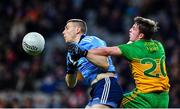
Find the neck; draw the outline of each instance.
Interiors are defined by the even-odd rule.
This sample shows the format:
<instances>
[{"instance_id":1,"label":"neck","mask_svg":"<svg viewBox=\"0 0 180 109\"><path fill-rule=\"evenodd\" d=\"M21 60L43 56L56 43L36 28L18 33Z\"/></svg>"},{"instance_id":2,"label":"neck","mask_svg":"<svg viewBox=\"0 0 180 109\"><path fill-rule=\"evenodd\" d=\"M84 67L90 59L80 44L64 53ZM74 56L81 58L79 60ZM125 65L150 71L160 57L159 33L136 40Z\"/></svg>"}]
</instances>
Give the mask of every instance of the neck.
<instances>
[{"instance_id":1,"label":"neck","mask_svg":"<svg viewBox=\"0 0 180 109\"><path fill-rule=\"evenodd\" d=\"M81 36L84 34L78 34L75 39L74 42L79 42L81 38Z\"/></svg>"}]
</instances>

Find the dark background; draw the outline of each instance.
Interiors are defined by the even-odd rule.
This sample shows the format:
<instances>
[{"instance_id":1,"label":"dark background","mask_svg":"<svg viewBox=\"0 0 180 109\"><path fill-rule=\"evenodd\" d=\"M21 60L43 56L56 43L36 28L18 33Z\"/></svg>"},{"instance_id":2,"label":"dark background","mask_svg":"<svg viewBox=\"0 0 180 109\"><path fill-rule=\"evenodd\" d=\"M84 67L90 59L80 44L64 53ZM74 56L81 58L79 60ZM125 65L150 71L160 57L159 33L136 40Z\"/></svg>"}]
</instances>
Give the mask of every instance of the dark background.
<instances>
[{"instance_id":1,"label":"dark background","mask_svg":"<svg viewBox=\"0 0 180 109\"><path fill-rule=\"evenodd\" d=\"M108 46L116 45L128 42L128 32L133 23L133 18L136 16L141 16L153 19L159 22L160 29L154 38L161 41L164 44L166 53L167 67L168 75L170 79L171 88L170 89L170 102L169 107L180 107L180 80L178 74L180 74L180 45L179 47L180 39L180 25L179 0L0 0L0 108L9 107L52 107L56 108L84 107L88 100L88 92L89 90L87 86L83 81L83 79L79 81L75 89L68 89L64 81L66 58L65 44L62 35L63 30L67 20L73 18L80 18L86 21L88 25L88 35L95 35L107 41ZM24 35L33 31L41 33L44 37L46 41L46 46L44 51L41 55L34 57L27 55L22 49L21 43ZM115 65L120 77L119 82L122 86L124 91L128 92L134 88L134 82L131 75L127 61L123 59L113 57L113 62Z\"/></svg>"}]
</instances>

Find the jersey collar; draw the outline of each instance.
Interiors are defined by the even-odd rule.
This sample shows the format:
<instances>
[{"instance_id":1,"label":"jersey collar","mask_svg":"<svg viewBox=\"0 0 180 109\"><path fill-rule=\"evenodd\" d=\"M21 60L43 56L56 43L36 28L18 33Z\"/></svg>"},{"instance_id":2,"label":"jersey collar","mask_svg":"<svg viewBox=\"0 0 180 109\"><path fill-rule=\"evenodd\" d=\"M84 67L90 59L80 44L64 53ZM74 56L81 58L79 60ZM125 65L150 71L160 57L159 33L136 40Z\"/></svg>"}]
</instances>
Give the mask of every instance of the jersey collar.
<instances>
[{"instance_id":1,"label":"jersey collar","mask_svg":"<svg viewBox=\"0 0 180 109\"><path fill-rule=\"evenodd\" d=\"M78 45L81 41L86 35L84 34L82 35L81 36L81 37L78 43Z\"/></svg>"}]
</instances>

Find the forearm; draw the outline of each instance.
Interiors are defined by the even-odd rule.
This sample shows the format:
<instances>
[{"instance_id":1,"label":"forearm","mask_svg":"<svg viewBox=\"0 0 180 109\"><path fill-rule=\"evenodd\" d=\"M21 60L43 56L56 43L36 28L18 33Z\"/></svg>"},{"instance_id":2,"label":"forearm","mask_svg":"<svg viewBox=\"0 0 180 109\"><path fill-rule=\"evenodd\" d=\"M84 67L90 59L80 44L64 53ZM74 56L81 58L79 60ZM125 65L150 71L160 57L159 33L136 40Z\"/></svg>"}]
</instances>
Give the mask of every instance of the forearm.
<instances>
[{"instance_id":1,"label":"forearm","mask_svg":"<svg viewBox=\"0 0 180 109\"><path fill-rule=\"evenodd\" d=\"M76 86L77 80L77 73L73 74L66 74L65 80L68 87L72 88Z\"/></svg>"},{"instance_id":2,"label":"forearm","mask_svg":"<svg viewBox=\"0 0 180 109\"><path fill-rule=\"evenodd\" d=\"M97 48L89 50L87 55L86 58L93 63L98 66L105 69L108 69L109 66L107 62L107 56L111 56L112 55L117 56L121 55L121 52L119 48L117 47L104 47L102 48Z\"/></svg>"},{"instance_id":3,"label":"forearm","mask_svg":"<svg viewBox=\"0 0 180 109\"><path fill-rule=\"evenodd\" d=\"M116 46L112 47L105 47L97 48L89 50L88 51L87 57L91 57L92 55L96 56L94 55L99 56L97 55L102 56L120 56L122 53L120 49ZM88 56L89 55L91 56Z\"/></svg>"},{"instance_id":4,"label":"forearm","mask_svg":"<svg viewBox=\"0 0 180 109\"><path fill-rule=\"evenodd\" d=\"M100 47L102 48L97 48L89 50L88 51L87 57L96 56L108 56L109 54L109 52L108 47Z\"/></svg>"},{"instance_id":5,"label":"forearm","mask_svg":"<svg viewBox=\"0 0 180 109\"><path fill-rule=\"evenodd\" d=\"M92 57L91 55L90 53L89 58L87 56L87 59L95 65L104 69L107 70L109 66L108 62L108 58L106 56L94 55L92 53Z\"/></svg>"}]
</instances>

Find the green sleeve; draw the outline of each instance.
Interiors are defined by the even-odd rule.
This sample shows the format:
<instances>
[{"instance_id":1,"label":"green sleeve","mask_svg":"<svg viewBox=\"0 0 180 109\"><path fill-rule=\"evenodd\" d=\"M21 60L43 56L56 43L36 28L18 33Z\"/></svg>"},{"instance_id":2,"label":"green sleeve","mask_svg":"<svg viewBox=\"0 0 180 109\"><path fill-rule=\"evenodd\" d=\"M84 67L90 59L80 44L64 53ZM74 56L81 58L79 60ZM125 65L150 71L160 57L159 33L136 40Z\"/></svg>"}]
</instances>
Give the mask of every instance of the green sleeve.
<instances>
[{"instance_id":1,"label":"green sleeve","mask_svg":"<svg viewBox=\"0 0 180 109\"><path fill-rule=\"evenodd\" d=\"M140 40L129 44L125 44L119 45L118 46L122 53L122 55L130 61L134 60L135 59L139 59L146 58L148 56L155 58L155 59L161 57L162 55L163 53L164 55L164 49L161 43L157 42L156 43L155 45L154 42L156 41L150 41L152 40L148 41ZM153 53L154 52L156 53Z\"/></svg>"},{"instance_id":2,"label":"green sleeve","mask_svg":"<svg viewBox=\"0 0 180 109\"><path fill-rule=\"evenodd\" d=\"M133 44L121 44L123 45L118 45L118 46L121 51L123 56L130 61L133 60L134 56L135 58L136 52L137 48L136 50L134 45L133 47Z\"/></svg>"}]
</instances>

